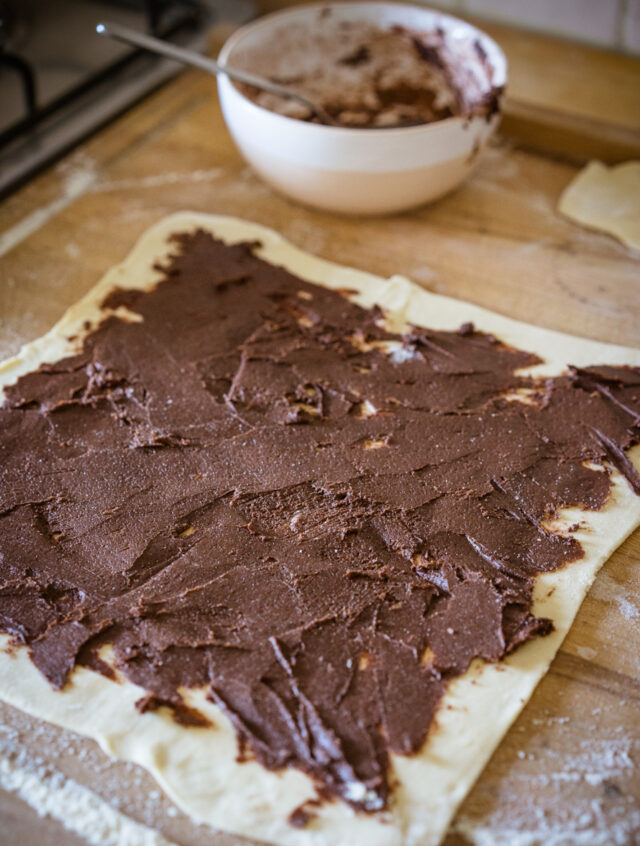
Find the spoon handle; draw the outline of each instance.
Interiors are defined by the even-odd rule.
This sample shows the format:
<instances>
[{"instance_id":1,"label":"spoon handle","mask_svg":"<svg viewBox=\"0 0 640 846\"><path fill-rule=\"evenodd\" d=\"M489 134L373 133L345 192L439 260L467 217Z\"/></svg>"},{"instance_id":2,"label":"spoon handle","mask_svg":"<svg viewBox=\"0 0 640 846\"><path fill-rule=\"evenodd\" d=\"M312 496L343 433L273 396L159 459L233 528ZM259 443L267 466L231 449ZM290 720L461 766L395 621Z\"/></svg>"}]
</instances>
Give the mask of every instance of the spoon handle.
<instances>
[{"instance_id":1,"label":"spoon handle","mask_svg":"<svg viewBox=\"0 0 640 846\"><path fill-rule=\"evenodd\" d=\"M225 74L235 80L286 98L296 100L320 116L318 108L310 101L293 90L272 82L264 77L255 75L246 71L220 64L214 60L194 51L185 49L139 32L128 27L115 23L100 22L96 27L96 32L101 35L105 35L122 42L148 50L187 65L198 67L214 75Z\"/></svg>"}]
</instances>

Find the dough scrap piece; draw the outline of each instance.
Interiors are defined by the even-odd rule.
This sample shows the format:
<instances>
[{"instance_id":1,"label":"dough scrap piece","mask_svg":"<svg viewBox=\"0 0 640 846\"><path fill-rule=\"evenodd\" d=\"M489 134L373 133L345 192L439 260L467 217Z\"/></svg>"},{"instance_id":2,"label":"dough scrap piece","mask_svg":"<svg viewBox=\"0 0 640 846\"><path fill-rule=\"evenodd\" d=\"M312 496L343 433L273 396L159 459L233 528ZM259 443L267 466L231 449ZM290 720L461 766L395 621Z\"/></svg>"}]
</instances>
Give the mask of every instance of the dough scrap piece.
<instances>
[{"instance_id":1,"label":"dough scrap piece","mask_svg":"<svg viewBox=\"0 0 640 846\"><path fill-rule=\"evenodd\" d=\"M564 191L557 206L561 214L590 228L609 233L634 250L640 250L640 161L631 161L609 167L597 161L592 161L579 173Z\"/></svg>"},{"instance_id":2,"label":"dough scrap piece","mask_svg":"<svg viewBox=\"0 0 640 846\"><path fill-rule=\"evenodd\" d=\"M584 558L562 569L542 575L536 583L534 614L553 618L555 630L550 636L533 641L496 666L475 661L467 673L451 684L424 748L414 757L393 756L392 766L397 784L391 811L373 815L357 814L342 802L326 803L305 829L292 828L287 821L291 812L315 793L311 781L299 771L269 772L254 762L240 763L236 760L236 736L226 717L197 690L187 700L215 724L214 730L183 727L174 722L164 709L140 714L133 707L144 691L125 679L117 683L79 666L63 693L53 690L31 662L25 649L0 652L0 698L32 715L95 738L107 752L147 767L169 794L196 821L284 846L434 846L442 839L453 814L551 662L601 564L640 522L640 501L615 470L610 500L602 511L585 513L575 509L563 516L568 525L580 521L583 527L574 535L584 549ZM115 268L45 336L24 348L18 356L0 366L0 388L45 361L54 361L76 349L69 336L83 337L83 323L103 317L98 305L112 287L149 289L160 276L153 268L172 251L167 239L174 232L204 228L228 243L259 239L262 257L316 283L355 291L352 298L364 307L377 303L389 313L388 322L395 330L410 322L440 329L455 329L466 321L512 345L539 353L546 361L532 370L538 375L560 373L569 362L577 366L602 362L640 365L640 351L578 339L519 323L463 302L431 294L399 276L387 280L317 259L297 249L270 229L231 218L183 213L166 218L147 232L124 263ZM635 466L640 468L640 448L628 453Z\"/></svg>"}]
</instances>

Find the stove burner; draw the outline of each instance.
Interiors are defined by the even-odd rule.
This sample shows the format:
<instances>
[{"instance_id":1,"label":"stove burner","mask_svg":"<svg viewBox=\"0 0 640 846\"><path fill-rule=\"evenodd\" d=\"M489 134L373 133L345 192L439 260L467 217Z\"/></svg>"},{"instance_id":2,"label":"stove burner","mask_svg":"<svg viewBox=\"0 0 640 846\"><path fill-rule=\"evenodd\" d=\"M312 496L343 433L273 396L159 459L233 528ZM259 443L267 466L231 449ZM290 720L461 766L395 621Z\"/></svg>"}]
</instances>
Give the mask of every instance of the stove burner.
<instances>
[{"instance_id":1,"label":"stove burner","mask_svg":"<svg viewBox=\"0 0 640 846\"><path fill-rule=\"evenodd\" d=\"M15 70L21 81L28 121L30 122L34 121L37 110L36 102L37 102L35 77L31 65L19 56L0 49L0 64L7 68Z\"/></svg>"},{"instance_id":2,"label":"stove burner","mask_svg":"<svg viewBox=\"0 0 640 846\"><path fill-rule=\"evenodd\" d=\"M213 23L222 20L241 23L251 16L253 4L247 0L0 0L0 195L5 194L34 172L182 69L175 63L97 36L94 27L100 19L113 20L192 49L202 50L207 47L207 34Z\"/></svg>"}]
</instances>

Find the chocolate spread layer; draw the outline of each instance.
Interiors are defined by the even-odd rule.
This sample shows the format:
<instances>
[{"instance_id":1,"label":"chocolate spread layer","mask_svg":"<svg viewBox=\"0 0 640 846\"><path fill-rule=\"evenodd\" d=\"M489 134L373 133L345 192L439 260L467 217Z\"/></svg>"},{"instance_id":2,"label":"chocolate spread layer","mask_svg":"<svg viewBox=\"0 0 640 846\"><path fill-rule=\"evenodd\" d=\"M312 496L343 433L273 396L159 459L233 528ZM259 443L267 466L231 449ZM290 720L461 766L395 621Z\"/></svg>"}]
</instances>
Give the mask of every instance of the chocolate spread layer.
<instances>
[{"instance_id":1,"label":"chocolate spread layer","mask_svg":"<svg viewBox=\"0 0 640 846\"><path fill-rule=\"evenodd\" d=\"M341 293L311 284L255 256L255 244L226 245L203 232L174 236L175 251L154 291L113 290L104 306L125 307L143 319L135 323L111 315L87 335L80 353L41 367L8 388L0 419L0 628L30 648L32 659L51 684L61 689L78 663L112 673L97 655L102 644L111 643L116 667L147 691L141 710L167 703L194 725L199 719L183 707L179 688L203 686L234 723L242 751L271 769L295 766L313 777L322 795L338 796L364 811L383 808L389 800L389 753L409 755L421 748L447 685L478 657L494 663L553 625L531 614L534 578L583 556L576 538L551 532L546 521L567 505L599 510L607 500L613 463L640 494L640 479L624 451L640 437L640 370L599 365L539 381L521 373L540 359L465 325L456 333L415 327L403 337L384 330L379 309L363 310Z\"/></svg>"},{"instance_id":2,"label":"chocolate spread layer","mask_svg":"<svg viewBox=\"0 0 640 846\"><path fill-rule=\"evenodd\" d=\"M480 114L489 117L497 111L501 87L494 84L494 69L480 41L458 29L455 36L441 28L424 31L411 30L397 25L383 28L362 20L335 20L325 9L319 11L315 21L307 23L292 22L273 33L268 42L235 50L231 64L264 76L305 96L324 110L338 125L361 128L386 128L419 125L457 116L469 117ZM260 106L287 116L308 121L316 120L314 113L303 105L246 85L239 85L240 90Z\"/></svg>"}]
</instances>

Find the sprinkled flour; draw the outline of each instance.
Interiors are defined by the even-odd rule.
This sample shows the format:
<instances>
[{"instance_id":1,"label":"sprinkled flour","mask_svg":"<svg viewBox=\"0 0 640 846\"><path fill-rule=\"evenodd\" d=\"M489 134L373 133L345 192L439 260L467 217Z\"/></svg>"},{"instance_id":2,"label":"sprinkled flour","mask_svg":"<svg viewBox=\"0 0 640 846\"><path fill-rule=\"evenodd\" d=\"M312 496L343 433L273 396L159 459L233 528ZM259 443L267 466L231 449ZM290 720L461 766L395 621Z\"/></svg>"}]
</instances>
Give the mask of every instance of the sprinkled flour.
<instances>
[{"instance_id":1,"label":"sprinkled flour","mask_svg":"<svg viewBox=\"0 0 640 846\"><path fill-rule=\"evenodd\" d=\"M43 764L37 767L30 766L23 755L18 754L13 758L0 756L0 787L6 791L16 793L43 817L47 816L59 821L69 830L81 836L92 846L174 846L161 835L121 814L90 791Z\"/></svg>"}]
</instances>

